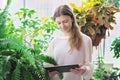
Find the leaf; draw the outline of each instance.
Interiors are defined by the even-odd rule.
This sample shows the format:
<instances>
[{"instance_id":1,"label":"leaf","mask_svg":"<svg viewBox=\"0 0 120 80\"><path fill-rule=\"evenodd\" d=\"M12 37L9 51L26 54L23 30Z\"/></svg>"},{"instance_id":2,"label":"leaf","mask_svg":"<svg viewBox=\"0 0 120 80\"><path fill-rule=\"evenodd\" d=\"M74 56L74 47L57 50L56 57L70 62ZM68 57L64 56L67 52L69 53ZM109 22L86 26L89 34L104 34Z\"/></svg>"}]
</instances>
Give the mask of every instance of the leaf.
<instances>
[{"instance_id":1,"label":"leaf","mask_svg":"<svg viewBox=\"0 0 120 80\"><path fill-rule=\"evenodd\" d=\"M18 62L20 61L18 61L16 66L13 72L12 76L12 80L20 80L21 75L20 68L21 68L21 64Z\"/></svg>"},{"instance_id":2,"label":"leaf","mask_svg":"<svg viewBox=\"0 0 120 80\"><path fill-rule=\"evenodd\" d=\"M95 31L91 26L87 26L88 30L91 36L92 34L92 36L95 35Z\"/></svg>"},{"instance_id":3,"label":"leaf","mask_svg":"<svg viewBox=\"0 0 120 80\"><path fill-rule=\"evenodd\" d=\"M112 57L117 58L119 58L120 56L120 37L118 38L114 38L116 39L112 42L111 47L111 51L115 52L114 53L114 56Z\"/></svg>"}]
</instances>

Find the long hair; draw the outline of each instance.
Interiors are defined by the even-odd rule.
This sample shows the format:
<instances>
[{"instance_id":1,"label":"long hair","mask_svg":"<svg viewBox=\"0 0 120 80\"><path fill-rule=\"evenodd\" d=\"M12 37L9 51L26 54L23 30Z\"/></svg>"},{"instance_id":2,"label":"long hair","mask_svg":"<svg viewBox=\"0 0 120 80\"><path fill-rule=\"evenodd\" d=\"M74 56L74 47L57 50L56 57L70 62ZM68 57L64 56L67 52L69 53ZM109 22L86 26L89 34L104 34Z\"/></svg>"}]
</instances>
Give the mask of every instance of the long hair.
<instances>
[{"instance_id":1,"label":"long hair","mask_svg":"<svg viewBox=\"0 0 120 80\"><path fill-rule=\"evenodd\" d=\"M75 48L78 50L79 50L81 45L82 41L80 30L80 28L77 24L76 20L71 8L67 5L59 5L61 6L57 7L54 13L53 18L55 21L56 17L62 16L60 15L64 15L71 16L69 17L73 20L72 25L70 32L69 45L70 43L70 51Z\"/></svg>"}]
</instances>

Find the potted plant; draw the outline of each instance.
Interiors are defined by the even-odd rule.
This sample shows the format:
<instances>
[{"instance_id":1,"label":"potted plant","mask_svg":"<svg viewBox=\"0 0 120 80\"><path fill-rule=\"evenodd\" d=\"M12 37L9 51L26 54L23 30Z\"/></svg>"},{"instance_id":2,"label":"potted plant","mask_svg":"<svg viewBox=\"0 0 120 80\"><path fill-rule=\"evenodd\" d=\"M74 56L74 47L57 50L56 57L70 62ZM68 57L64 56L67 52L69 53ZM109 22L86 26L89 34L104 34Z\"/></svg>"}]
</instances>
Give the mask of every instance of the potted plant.
<instances>
[{"instance_id":1,"label":"potted plant","mask_svg":"<svg viewBox=\"0 0 120 80\"><path fill-rule=\"evenodd\" d=\"M78 6L73 3L70 3L71 6L76 17L78 23L81 27L81 31L91 37L93 44L93 46L98 46L101 41L101 39L103 39L104 38L105 40L106 30L113 30L113 26L110 24L113 23L115 24L116 23L114 14L117 12L120 12L120 10L117 8L116 8L111 4L106 1L108 0L85 0L87 1L83 1L81 5L82 6Z\"/></svg>"}]
</instances>

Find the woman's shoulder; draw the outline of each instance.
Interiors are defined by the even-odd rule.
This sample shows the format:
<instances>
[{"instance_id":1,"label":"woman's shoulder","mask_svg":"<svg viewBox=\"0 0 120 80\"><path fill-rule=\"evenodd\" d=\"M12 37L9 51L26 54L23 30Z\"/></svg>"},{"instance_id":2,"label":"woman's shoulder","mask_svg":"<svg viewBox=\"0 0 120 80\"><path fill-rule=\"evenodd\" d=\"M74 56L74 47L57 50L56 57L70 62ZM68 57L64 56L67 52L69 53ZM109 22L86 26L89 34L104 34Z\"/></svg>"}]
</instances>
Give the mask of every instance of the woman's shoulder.
<instances>
[{"instance_id":1,"label":"woman's shoulder","mask_svg":"<svg viewBox=\"0 0 120 80\"><path fill-rule=\"evenodd\" d=\"M81 32L81 35L83 39L90 39L91 41L91 38L87 35L86 34Z\"/></svg>"},{"instance_id":2,"label":"woman's shoulder","mask_svg":"<svg viewBox=\"0 0 120 80\"><path fill-rule=\"evenodd\" d=\"M84 33L81 32L82 40L84 43L90 44L91 43L92 45L92 40L89 36Z\"/></svg>"},{"instance_id":3,"label":"woman's shoulder","mask_svg":"<svg viewBox=\"0 0 120 80\"><path fill-rule=\"evenodd\" d=\"M84 42L86 45L90 45L88 44L92 45L92 39L87 35L83 33L81 33L82 37L83 44Z\"/></svg>"}]
</instances>

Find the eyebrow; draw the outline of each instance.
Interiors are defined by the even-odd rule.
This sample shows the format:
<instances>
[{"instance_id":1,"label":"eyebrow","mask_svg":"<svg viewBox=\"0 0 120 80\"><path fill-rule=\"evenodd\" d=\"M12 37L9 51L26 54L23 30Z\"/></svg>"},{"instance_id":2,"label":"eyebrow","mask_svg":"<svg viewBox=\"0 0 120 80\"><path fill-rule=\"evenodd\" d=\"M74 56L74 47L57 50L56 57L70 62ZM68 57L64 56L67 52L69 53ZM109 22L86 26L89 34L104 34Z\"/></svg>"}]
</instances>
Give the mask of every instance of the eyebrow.
<instances>
[{"instance_id":1,"label":"eyebrow","mask_svg":"<svg viewBox=\"0 0 120 80\"><path fill-rule=\"evenodd\" d=\"M62 20L62 22L65 21L71 21L69 19L66 19ZM55 22L59 22L61 21L57 21Z\"/></svg>"}]
</instances>

